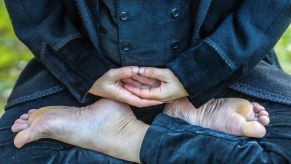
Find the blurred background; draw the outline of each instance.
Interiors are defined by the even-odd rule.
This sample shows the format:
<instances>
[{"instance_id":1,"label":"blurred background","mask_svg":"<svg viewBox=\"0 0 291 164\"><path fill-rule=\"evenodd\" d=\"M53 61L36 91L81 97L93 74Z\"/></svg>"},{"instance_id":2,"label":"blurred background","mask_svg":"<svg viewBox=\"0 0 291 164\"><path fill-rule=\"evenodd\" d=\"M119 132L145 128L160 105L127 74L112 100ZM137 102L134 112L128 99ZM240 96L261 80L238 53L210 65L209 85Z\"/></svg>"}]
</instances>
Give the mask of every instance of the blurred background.
<instances>
[{"instance_id":1,"label":"blurred background","mask_svg":"<svg viewBox=\"0 0 291 164\"><path fill-rule=\"evenodd\" d=\"M28 61L33 57L29 50L17 39L13 31L8 14L5 7L3 0L0 0L0 117L3 112L4 107L7 99L12 90L14 84L21 71L25 66ZM276 46L275 49L278 55L280 62L284 69L287 73L291 74L291 25Z\"/></svg>"}]
</instances>

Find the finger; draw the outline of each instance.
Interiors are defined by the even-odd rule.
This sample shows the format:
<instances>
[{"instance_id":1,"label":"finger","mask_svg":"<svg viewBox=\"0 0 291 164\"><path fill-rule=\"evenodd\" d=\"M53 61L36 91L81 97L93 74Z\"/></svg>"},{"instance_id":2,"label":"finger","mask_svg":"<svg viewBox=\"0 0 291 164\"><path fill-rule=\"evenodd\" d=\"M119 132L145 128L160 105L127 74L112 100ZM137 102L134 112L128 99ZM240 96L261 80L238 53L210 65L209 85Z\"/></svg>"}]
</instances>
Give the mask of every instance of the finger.
<instances>
[{"instance_id":1,"label":"finger","mask_svg":"<svg viewBox=\"0 0 291 164\"><path fill-rule=\"evenodd\" d=\"M142 89L151 89L152 87L148 85L143 85L139 87Z\"/></svg>"},{"instance_id":2,"label":"finger","mask_svg":"<svg viewBox=\"0 0 291 164\"><path fill-rule=\"evenodd\" d=\"M114 81L115 81L131 77L138 74L138 72L139 68L135 66L127 66L129 67L125 67L114 69L109 70L106 74L107 77Z\"/></svg>"},{"instance_id":3,"label":"finger","mask_svg":"<svg viewBox=\"0 0 291 164\"><path fill-rule=\"evenodd\" d=\"M133 94L128 91L124 90L123 92L119 94L119 97L117 97L117 101L120 101L128 104L134 106L142 108L140 107L146 107L158 105L163 104L163 102L156 100L152 100L139 98L139 97Z\"/></svg>"},{"instance_id":4,"label":"finger","mask_svg":"<svg viewBox=\"0 0 291 164\"><path fill-rule=\"evenodd\" d=\"M142 84L142 83L136 81L129 78L125 79L124 79L121 81L125 84L132 85L139 88L152 88L150 86Z\"/></svg>"},{"instance_id":5,"label":"finger","mask_svg":"<svg viewBox=\"0 0 291 164\"><path fill-rule=\"evenodd\" d=\"M145 77L155 79L161 81L166 81L172 76L172 72L168 69L163 69L151 67L141 67L140 69L139 67L139 71L138 74Z\"/></svg>"},{"instance_id":6,"label":"finger","mask_svg":"<svg viewBox=\"0 0 291 164\"><path fill-rule=\"evenodd\" d=\"M144 84L141 83L132 79L133 78L126 78L121 80L123 81L121 82L128 84L138 87L140 87L144 85Z\"/></svg>"},{"instance_id":7,"label":"finger","mask_svg":"<svg viewBox=\"0 0 291 164\"><path fill-rule=\"evenodd\" d=\"M133 98L128 102L127 103L127 104L141 108L146 107L154 106L163 104L164 103L156 100L153 100L143 99L136 97L137 98Z\"/></svg>"},{"instance_id":8,"label":"finger","mask_svg":"<svg viewBox=\"0 0 291 164\"><path fill-rule=\"evenodd\" d=\"M126 84L132 85L136 87L144 89L148 89L152 87L151 86L143 84L134 80L130 78L125 78L127 79L123 79L122 82Z\"/></svg>"},{"instance_id":9,"label":"finger","mask_svg":"<svg viewBox=\"0 0 291 164\"><path fill-rule=\"evenodd\" d=\"M155 79L149 78L143 76L137 75L136 75L132 77L132 79L146 85L148 85L152 87L159 87L160 85L160 81Z\"/></svg>"},{"instance_id":10,"label":"finger","mask_svg":"<svg viewBox=\"0 0 291 164\"><path fill-rule=\"evenodd\" d=\"M126 84L124 84L124 88L131 92L133 94L141 98L146 99L153 99L157 100L161 99L158 95L157 90L156 92L157 88L142 88L136 87L132 85Z\"/></svg>"}]
</instances>

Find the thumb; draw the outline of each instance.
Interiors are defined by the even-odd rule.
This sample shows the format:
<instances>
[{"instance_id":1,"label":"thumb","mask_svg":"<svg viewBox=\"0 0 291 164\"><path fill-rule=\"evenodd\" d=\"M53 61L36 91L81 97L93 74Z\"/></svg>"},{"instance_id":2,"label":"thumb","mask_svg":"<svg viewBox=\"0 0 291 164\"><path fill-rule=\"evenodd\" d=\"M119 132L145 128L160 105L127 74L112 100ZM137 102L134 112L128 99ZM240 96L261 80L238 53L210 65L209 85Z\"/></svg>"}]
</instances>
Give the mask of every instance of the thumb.
<instances>
[{"instance_id":1,"label":"thumb","mask_svg":"<svg viewBox=\"0 0 291 164\"><path fill-rule=\"evenodd\" d=\"M142 67L140 68L139 69L139 75L149 78L155 79L161 81L166 81L172 76L171 71L168 70L170 69L164 69L152 67Z\"/></svg>"},{"instance_id":2,"label":"thumb","mask_svg":"<svg viewBox=\"0 0 291 164\"><path fill-rule=\"evenodd\" d=\"M138 74L139 68L140 67L134 66L127 66L129 67L125 67L114 69L110 69L106 74L106 76L112 80L116 81L119 80L126 78L128 78Z\"/></svg>"}]
</instances>

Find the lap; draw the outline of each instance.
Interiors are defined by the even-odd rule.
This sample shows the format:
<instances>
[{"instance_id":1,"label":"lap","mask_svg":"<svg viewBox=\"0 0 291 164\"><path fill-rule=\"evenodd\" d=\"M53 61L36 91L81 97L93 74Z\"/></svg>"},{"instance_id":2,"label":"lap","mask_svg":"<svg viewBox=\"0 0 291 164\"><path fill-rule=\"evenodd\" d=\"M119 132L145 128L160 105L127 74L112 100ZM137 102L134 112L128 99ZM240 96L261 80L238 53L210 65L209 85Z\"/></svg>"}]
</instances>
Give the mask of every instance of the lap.
<instances>
[{"instance_id":1,"label":"lap","mask_svg":"<svg viewBox=\"0 0 291 164\"><path fill-rule=\"evenodd\" d=\"M265 137L259 141L260 145L264 148L270 152L274 152L281 155L283 157L291 162L291 110L291 106L284 105L267 102L262 102L263 105L265 105L266 109L269 113L271 122L270 123L267 127L267 133Z\"/></svg>"},{"instance_id":2,"label":"lap","mask_svg":"<svg viewBox=\"0 0 291 164\"><path fill-rule=\"evenodd\" d=\"M228 90L228 91L222 94L221 97L238 97L246 99L252 102L257 102L264 106L269 113L270 117L270 124L266 127L267 131L266 135L263 139L255 140L257 142L261 145L264 150L268 152L273 152L278 154L291 162L291 110L291 106L273 102L271 101L263 100L251 97L247 95L243 94L237 92L232 90ZM253 139L249 139L250 142L254 142L254 140Z\"/></svg>"},{"instance_id":3,"label":"lap","mask_svg":"<svg viewBox=\"0 0 291 164\"><path fill-rule=\"evenodd\" d=\"M83 106L86 104L78 104L75 100L67 91L63 91L58 93L32 101L16 105L7 110L1 118L0 121L0 159L5 160L5 163L78 163L86 161L86 163L125 163L127 162L100 153L91 151L56 141L47 139L40 140L32 143L20 149L16 149L13 144L14 135L10 129L15 120L21 115L31 109L47 106L63 105L64 106ZM283 156L288 160L291 156L291 107L286 105L251 98L241 94L236 93L233 95L229 94L225 97L240 97L261 103L267 109L270 114L271 122L267 129L266 137L256 141L267 151L275 152L281 156ZM255 141L250 139L251 142Z\"/></svg>"}]
</instances>

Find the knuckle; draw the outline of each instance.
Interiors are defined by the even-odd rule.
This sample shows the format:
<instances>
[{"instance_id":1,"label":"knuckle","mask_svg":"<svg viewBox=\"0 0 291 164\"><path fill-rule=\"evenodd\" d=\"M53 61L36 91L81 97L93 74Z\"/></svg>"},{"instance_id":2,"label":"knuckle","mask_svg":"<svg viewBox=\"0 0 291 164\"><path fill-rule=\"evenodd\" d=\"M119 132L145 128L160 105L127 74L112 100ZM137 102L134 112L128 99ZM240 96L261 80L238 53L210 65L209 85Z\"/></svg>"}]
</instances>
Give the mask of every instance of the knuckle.
<instances>
[{"instance_id":1,"label":"knuckle","mask_svg":"<svg viewBox=\"0 0 291 164\"><path fill-rule=\"evenodd\" d=\"M139 69L137 68L139 67L134 66L130 66L129 68L132 74L138 74Z\"/></svg>"},{"instance_id":2,"label":"knuckle","mask_svg":"<svg viewBox=\"0 0 291 164\"><path fill-rule=\"evenodd\" d=\"M172 76L173 75L171 71L168 69L164 69L164 74L167 76Z\"/></svg>"},{"instance_id":3,"label":"knuckle","mask_svg":"<svg viewBox=\"0 0 291 164\"><path fill-rule=\"evenodd\" d=\"M145 68L145 74L148 74L149 76L153 76L154 72L152 68Z\"/></svg>"},{"instance_id":4,"label":"knuckle","mask_svg":"<svg viewBox=\"0 0 291 164\"><path fill-rule=\"evenodd\" d=\"M131 68L122 68L121 70L121 74L125 75L129 73L130 71L131 73Z\"/></svg>"},{"instance_id":5,"label":"knuckle","mask_svg":"<svg viewBox=\"0 0 291 164\"><path fill-rule=\"evenodd\" d=\"M110 69L107 73L108 78L109 77L113 77L114 76L114 72L117 70L114 69Z\"/></svg>"}]
</instances>

